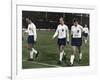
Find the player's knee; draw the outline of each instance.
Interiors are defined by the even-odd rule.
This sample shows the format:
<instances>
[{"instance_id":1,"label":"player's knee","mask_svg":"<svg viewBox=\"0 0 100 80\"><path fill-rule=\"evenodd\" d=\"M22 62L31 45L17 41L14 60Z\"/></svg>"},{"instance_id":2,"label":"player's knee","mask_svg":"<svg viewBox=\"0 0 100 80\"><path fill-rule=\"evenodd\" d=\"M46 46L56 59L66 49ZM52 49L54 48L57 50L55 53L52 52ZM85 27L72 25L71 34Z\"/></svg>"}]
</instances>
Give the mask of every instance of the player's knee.
<instances>
[{"instance_id":1,"label":"player's knee","mask_svg":"<svg viewBox=\"0 0 100 80\"><path fill-rule=\"evenodd\" d=\"M72 50L72 54L75 54L76 52L76 48L73 48Z\"/></svg>"},{"instance_id":2,"label":"player's knee","mask_svg":"<svg viewBox=\"0 0 100 80\"><path fill-rule=\"evenodd\" d=\"M60 47L60 51L61 53L64 49L64 47Z\"/></svg>"},{"instance_id":3,"label":"player's knee","mask_svg":"<svg viewBox=\"0 0 100 80\"><path fill-rule=\"evenodd\" d=\"M62 50L64 49L60 48L60 52L64 51Z\"/></svg>"},{"instance_id":4,"label":"player's knee","mask_svg":"<svg viewBox=\"0 0 100 80\"><path fill-rule=\"evenodd\" d=\"M76 52L77 51L73 50L72 54L75 54Z\"/></svg>"}]
</instances>

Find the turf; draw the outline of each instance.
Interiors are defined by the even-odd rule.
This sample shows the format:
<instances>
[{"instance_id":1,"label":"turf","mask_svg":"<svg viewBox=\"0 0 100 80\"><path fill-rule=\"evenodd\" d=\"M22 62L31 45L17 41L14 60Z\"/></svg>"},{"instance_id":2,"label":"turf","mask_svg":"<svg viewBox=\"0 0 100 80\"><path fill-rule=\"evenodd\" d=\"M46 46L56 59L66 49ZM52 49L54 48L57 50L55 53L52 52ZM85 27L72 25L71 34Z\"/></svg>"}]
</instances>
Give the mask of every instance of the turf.
<instances>
[{"instance_id":1,"label":"turf","mask_svg":"<svg viewBox=\"0 0 100 80\"><path fill-rule=\"evenodd\" d=\"M37 59L33 59L35 60L32 62L27 61L28 56L29 58L29 53L27 47L27 35L26 33L22 33L22 65L23 69L36 68L44 68L57 67L55 66L49 66L51 65L55 65L63 67L70 67L68 66L69 62L70 56L72 52L71 46L70 43L66 45L65 49L67 60L66 58L66 62L63 62L62 65L58 65L57 62L59 58L58 48L57 43L57 39L56 37L53 41L52 37L54 33L54 31L37 31L37 36L38 34L37 41L34 46L36 50L38 50L40 53ZM89 66L89 42L86 44L85 45L83 41L82 49L83 57L81 62L79 64L79 59L78 54L76 54L76 58L74 64L74 66ZM48 64L50 65L45 65L39 64L37 63L42 63ZM34 63L35 61L36 63Z\"/></svg>"}]
</instances>

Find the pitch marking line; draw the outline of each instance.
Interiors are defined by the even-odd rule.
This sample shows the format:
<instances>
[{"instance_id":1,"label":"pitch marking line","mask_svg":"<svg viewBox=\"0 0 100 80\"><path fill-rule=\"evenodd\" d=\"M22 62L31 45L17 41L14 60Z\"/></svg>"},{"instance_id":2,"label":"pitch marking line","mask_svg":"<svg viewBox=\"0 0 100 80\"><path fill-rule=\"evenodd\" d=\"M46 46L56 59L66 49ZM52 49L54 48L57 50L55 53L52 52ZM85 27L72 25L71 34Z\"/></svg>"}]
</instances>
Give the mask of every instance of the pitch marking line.
<instances>
[{"instance_id":1,"label":"pitch marking line","mask_svg":"<svg viewBox=\"0 0 100 80\"><path fill-rule=\"evenodd\" d=\"M42 63L34 61L31 61L23 60L23 62L29 62L41 65L54 67L61 67L61 66L48 64L46 63Z\"/></svg>"}]
</instances>

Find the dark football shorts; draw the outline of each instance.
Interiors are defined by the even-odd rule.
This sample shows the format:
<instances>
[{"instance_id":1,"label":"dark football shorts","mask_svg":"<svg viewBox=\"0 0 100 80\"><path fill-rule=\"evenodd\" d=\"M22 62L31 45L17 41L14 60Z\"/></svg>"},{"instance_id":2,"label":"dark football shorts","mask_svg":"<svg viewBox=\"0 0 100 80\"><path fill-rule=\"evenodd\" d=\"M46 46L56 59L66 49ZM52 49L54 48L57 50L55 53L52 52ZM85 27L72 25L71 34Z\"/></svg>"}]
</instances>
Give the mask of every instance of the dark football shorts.
<instances>
[{"instance_id":1,"label":"dark football shorts","mask_svg":"<svg viewBox=\"0 0 100 80\"><path fill-rule=\"evenodd\" d=\"M57 42L59 46L64 45L65 47L66 43L66 38L59 39L59 37Z\"/></svg>"},{"instance_id":2,"label":"dark football shorts","mask_svg":"<svg viewBox=\"0 0 100 80\"><path fill-rule=\"evenodd\" d=\"M30 44L34 44L34 36L33 35L29 35L28 38L28 43Z\"/></svg>"},{"instance_id":3,"label":"dark football shorts","mask_svg":"<svg viewBox=\"0 0 100 80\"><path fill-rule=\"evenodd\" d=\"M71 45L74 46L81 46L82 44L82 38L72 38L71 41Z\"/></svg>"}]
</instances>

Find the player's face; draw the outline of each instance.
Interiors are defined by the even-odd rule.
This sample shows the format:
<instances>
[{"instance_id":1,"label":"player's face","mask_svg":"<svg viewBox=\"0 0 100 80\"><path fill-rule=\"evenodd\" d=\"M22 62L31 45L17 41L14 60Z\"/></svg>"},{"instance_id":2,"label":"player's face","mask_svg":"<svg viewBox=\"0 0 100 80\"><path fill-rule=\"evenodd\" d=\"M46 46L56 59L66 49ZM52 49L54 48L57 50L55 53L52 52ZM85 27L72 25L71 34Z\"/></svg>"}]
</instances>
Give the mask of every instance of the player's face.
<instances>
[{"instance_id":1,"label":"player's face","mask_svg":"<svg viewBox=\"0 0 100 80\"><path fill-rule=\"evenodd\" d=\"M78 24L77 20L76 22L75 20L74 25L77 26Z\"/></svg>"},{"instance_id":2,"label":"player's face","mask_svg":"<svg viewBox=\"0 0 100 80\"><path fill-rule=\"evenodd\" d=\"M59 20L61 25L65 24L64 23L64 22L63 18L60 18Z\"/></svg>"},{"instance_id":3,"label":"player's face","mask_svg":"<svg viewBox=\"0 0 100 80\"><path fill-rule=\"evenodd\" d=\"M30 24L30 20L27 18L26 17L26 21L29 25Z\"/></svg>"},{"instance_id":4,"label":"player's face","mask_svg":"<svg viewBox=\"0 0 100 80\"><path fill-rule=\"evenodd\" d=\"M87 25L84 26L87 27Z\"/></svg>"}]
</instances>

